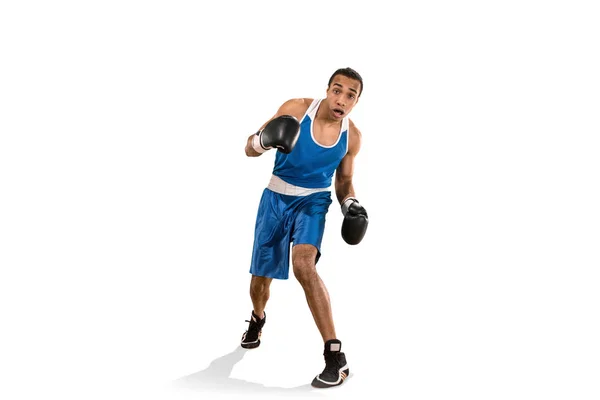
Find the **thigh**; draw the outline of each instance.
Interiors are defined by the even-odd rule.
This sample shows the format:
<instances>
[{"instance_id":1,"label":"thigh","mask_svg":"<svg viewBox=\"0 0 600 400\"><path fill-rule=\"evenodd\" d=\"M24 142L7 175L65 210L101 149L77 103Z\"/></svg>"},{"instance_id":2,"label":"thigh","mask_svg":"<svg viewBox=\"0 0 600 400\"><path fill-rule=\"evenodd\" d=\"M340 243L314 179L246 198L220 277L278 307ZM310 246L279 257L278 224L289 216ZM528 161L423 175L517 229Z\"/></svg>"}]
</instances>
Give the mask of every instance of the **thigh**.
<instances>
[{"instance_id":1,"label":"thigh","mask_svg":"<svg viewBox=\"0 0 600 400\"><path fill-rule=\"evenodd\" d=\"M294 244L311 244L320 252L321 243L324 232L327 212L332 201L330 192L319 192L303 198L293 222L292 240Z\"/></svg>"},{"instance_id":2,"label":"thigh","mask_svg":"<svg viewBox=\"0 0 600 400\"><path fill-rule=\"evenodd\" d=\"M294 221L294 227L291 239L294 245L307 244L314 246L318 252L320 250L322 240L324 233L326 218L325 213L317 213L309 214L300 212L296 217Z\"/></svg>"},{"instance_id":3,"label":"thigh","mask_svg":"<svg viewBox=\"0 0 600 400\"><path fill-rule=\"evenodd\" d=\"M289 218L285 212L286 205L282 196L265 189L260 203L256 221L254 241L250 272L254 275L270 278L283 279L288 279L289 273L289 252L290 236L288 227L289 223Z\"/></svg>"}]
</instances>

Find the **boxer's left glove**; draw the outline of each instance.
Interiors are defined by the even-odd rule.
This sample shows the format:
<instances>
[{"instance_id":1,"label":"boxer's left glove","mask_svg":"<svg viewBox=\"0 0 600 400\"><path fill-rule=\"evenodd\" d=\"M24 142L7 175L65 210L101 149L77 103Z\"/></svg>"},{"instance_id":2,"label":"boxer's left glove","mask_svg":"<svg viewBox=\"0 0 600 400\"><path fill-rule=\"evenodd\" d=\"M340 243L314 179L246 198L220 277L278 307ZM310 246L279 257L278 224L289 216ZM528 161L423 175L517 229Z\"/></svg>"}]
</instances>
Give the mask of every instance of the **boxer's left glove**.
<instances>
[{"instance_id":1,"label":"boxer's left glove","mask_svg":"<svg viewBox=\"0 0 600 400\"><path fill-rule=\"evenodd\" d=\"M368 216L365 208L360 204L356 198L350 197L344 201L341 208L344 218L342 225L341 234L345 242L351 245L355 245L360 243L365 235L368 225Z\"/></svg>"}]
</instances>

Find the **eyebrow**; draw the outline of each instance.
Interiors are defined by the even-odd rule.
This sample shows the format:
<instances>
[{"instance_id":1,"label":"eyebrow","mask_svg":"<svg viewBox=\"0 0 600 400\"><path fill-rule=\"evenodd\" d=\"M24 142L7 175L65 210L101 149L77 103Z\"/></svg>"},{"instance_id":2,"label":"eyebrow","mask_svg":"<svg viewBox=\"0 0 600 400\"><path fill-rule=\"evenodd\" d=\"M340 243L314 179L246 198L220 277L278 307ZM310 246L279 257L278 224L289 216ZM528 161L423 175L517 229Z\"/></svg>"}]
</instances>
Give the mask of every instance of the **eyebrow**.
<instances>
[{"instance_id":1,"label":"eyebrow","mask_svg":"<svg viewBox=\"0 0 600 400\"><path fill-rule=\"evenodd\" d=\"M338 86L342 88L344 87L342 85L338 83L334 83L333 86ZM358 93L355 89L350 87L351 88L347 88L351 91L355 93Z\"/></svg>"}]
</instances>

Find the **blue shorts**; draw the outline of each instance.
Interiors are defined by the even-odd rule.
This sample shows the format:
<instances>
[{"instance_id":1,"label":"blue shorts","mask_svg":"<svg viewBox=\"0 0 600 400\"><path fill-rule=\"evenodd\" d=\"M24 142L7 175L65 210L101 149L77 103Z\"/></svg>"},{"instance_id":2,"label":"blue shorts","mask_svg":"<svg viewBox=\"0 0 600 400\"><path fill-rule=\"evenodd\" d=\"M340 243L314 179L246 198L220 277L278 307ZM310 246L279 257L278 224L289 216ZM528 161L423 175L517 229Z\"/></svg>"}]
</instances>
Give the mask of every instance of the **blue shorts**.
<instances>
[{"instance_id":1,"label":"blue shorts","mask_svg":"<svg viewBox=\"0 0 600 400\"><path fill-rule=\"evenodd\" d=\"M250 274L278 279L289 279L290 244L311 244L317 248L317 262L321 254L321 245L327 212L332 201L330 191L319 192L304 196L295 196L280 194L266 188L263 192L260 202L256 220L254 241Z\"/></svg>"}]
</instances>

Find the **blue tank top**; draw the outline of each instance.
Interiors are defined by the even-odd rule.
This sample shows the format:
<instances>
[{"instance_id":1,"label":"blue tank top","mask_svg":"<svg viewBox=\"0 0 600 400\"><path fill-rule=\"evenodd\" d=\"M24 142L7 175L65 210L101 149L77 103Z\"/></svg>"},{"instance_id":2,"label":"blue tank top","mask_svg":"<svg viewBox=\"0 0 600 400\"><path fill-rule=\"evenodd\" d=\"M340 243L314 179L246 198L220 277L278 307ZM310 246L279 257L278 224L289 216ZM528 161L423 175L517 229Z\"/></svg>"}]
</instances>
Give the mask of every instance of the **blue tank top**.
<instances>
[{"instance_id":1,"label":"blue tank top","mask_svg":"<svg viewBox=\"0 0 600 400\"><path fill-rule=\"evenodd\" d=\"M273 174L290 184L306 188L330 188L332 181L332 177L340 162L347 152L348 146L348 130L349 124L347 116L343 119L338 139L332 146L325 146L316 142L313 134L312 127L321 99L315 99L310 105L300 123L300 133L296 144L291 153L287 154L277 151L274 165Z\"/></svg>"}]
</instances>

